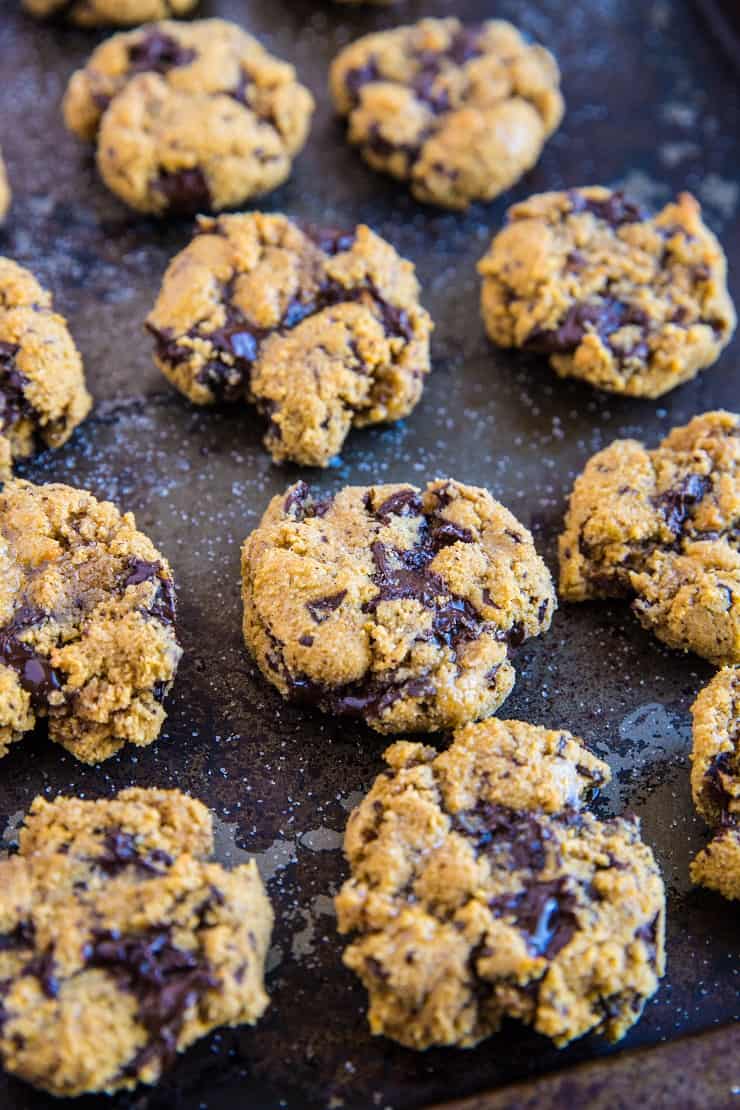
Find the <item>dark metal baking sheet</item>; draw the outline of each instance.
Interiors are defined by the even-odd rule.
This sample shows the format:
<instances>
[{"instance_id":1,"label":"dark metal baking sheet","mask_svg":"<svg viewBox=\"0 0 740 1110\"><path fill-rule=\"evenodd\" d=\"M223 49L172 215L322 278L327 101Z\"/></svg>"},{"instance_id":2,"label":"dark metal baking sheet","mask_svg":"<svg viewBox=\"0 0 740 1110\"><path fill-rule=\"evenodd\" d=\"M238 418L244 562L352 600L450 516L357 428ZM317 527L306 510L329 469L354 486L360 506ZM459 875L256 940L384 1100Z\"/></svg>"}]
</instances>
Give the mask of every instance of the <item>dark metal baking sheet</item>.
<instances>
[{"instance_id":1,"label":"dark metal baking sheet","mask_svg":"<svg viewBox=\"0 0 740 1110\"><path fill-rule=\"evenodd\" d=\"M462 1097L615 1052L589 1037L559 1054L542 1038L512 1025L474 1051L413 1053L366 1033L363 989L342 964L329 899L345 874L339 844L348 809L381 768L382 739L358 726L291 709L260 680L244 651L240 637L239 545L271 497L299 473L274 467L260 448L261 426L250 413L196 411L169 389L154 369L142 325L168 258L188 240L189 223L158 224L128 213L99 183L90 154L63 131L58 106L66 79L101 35L33 24L18 12L16 0L0 0L0 135L16 195L0 250L29 266L53 289L82 350L98 407L65 449L22 468L33 480L74 482L131 510L174 564L179 584L180 628L186 652L159 743L133 756L127 751L96 769L85 768L41 736L18 745L0 765L0 818L11 825L37 793L108 794L129 784L179 786L203 798L218 815L220 851L225 859L258 852L278 916L269 982L273 1005L257 1028L221 1032L191 1049L158 1089L115 1098L110 1105L131 1110L227 1110L413 1108ZM733 264L740 253L738 91L735 75L689 0L592 0L412 2L383 10L345 10L322 0L213 0L200 10L234 18L295 64L320 101L311 139L290 181L262 205L312 222L351 226L364 219L415 261L435 323L434 372L418 411L402 425L354 434L337 467L310 476L322 487L448 475L486 485L534 530L539 547L554 568L555 541L571 480L590 453L622 434L657 440L669 427L713 406L738 407L740 375L737 340L714 368L657 404L598 395L578 383L557 381L539 360L491 350L478 317L476 264L508 203L533 191L596 182L624 182L643 199L658 204L683 186L697 193ZM550 633L519 651L519 681L504 714L575 729L612 762L616 784L600 803L606 812L636 811L663 867L669 891L669 971L657 997L620 1048L650 1046L738 1018L737 911L711 894L688 889L687 863L705 835L691 808L688 783L689 704L712 670L706 663L665 650L641 629L622 605L563 606ZM454 8L462 17L508 16L556 51L563 69L568 115L539 164L506 198L461 216L417 206L400 187L370 172L346 145L324 95L327 64L336 49L358 33ZM0 1077L0 1107L39 1110L59 1103ZM645 1071L664 1066L647 1053Z\"/></svg>"}]
</instances>

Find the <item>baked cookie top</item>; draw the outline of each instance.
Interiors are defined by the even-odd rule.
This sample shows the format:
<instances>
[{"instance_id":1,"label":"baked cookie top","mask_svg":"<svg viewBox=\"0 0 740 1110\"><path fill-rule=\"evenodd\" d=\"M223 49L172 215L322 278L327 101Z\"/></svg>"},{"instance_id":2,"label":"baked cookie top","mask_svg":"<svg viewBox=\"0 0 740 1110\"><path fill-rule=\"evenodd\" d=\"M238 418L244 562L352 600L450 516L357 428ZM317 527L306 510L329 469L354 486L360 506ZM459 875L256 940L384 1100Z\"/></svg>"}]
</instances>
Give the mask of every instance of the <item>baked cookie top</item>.
<instances>
[{"instance_id":1,"label":"baked cookie top","mask_svg":"<svg viewBox=\"0 0 740 1110\"><path fill-rule=\"evenodd\" d=\"M590 187L536 195L510 208L506 226L496 236L478 268L482 276L482 314L490 338L499 345L546 353L553 368L560 376L580 378L606 391L657 398L713 363L731 338L737 320L726 286L726 259L719 243L701 219L701 210L694 198L685 192L655 215L619 191Z\"/></svg>"},{"instance_id":2,"label":"baked cookie top","mask_svg":"<svg viewBox=\"0 0 740 1110\"><path fill-rule=\"evenodd\" d=\"M489 200L508 188L536 163L546 140L559 124L564 110L556 61L542 46L529 44L512 24L498 20L466 25L455 18L422 20L416 24L363 36L338 53L330 69L330 86L336 109L348 119L348 140L359 147L369 165L409 183L414 197L427 203L462 209L477 200Z\"/></svg>"},{"instance_id":3,"label":"baked cookie top","mask_svg":"<svg viewBox=\"0 0 740 1110\"><path fill-rule=\"evenodd\" d=\"M106 800L88 801L69 797L35 798L20 834L20 853L0 859L0 1058L6 1070L60 1097L131 1088L139 1082L154 1083L178 1053L217 1026L256 1022L269 1003L263 985L264 962L272 925L272 912L254 861L229 871L207 860L213 849L210 813L202 804L177 791L134 788Z\"/></svg>"},{"instance_id":4,"label":"baked cookie top","mask_svg":"<svg viewBox=\"0 0 740 1110\"><path fill-rule=\"evenodd\" d=\"M72 75L64 99L65 124L82 139L98 140L98 167L107 185L132 207L156 215L194 212L233 206L276 187L288 177L293 158L306 142L314 104L310 92L298 83L293 67L271 56L254 37L228 21L213 19L183 23L165 20L112 36L94 50L86 66Z\"/></svg>"},{"instance_id":5,"label":"baked cookie top","mask_svg":"<svg viewBox=\"0 0 740 1110\"><path fill-rule=\"evenodd\" d=\"M664 889L652 852L640 839L638 819L598 820L583 807L583 796L609 780L610 769L569 732L542 728L523 722L493 719L458 730L446 752L403 740L384 753L388 766L349 818L344 849L352 873L335 900L340 932L355 934L343 958L368 989L370 1029L418 1050L435 1045L472 1046L496 1031L506 1016L523 1021L561 1046L590 1031L618 1040L638 1018L664 970Z\"/></svg>"},{"instance_id":6,"label":"baked cookie top","mask_svg":"<svg viewBox=\"0 0 740 1110\"><path fill-rule=\"evenodd\" d=\"M0 149L0 225L4 222L10 207L11 201L11 193L5 163Z\"/></svg>"},{"instance_id":7,"label":"baked cookie top","mask_svg":"<svg viewBox=\"0 0 740 1110\"><path fill-rule=\"evenodd\" d=\"M39 19L60 18L82 27L93 27L107 25L131 25L185 15L196 6L198 0L22 0L23 9Z\"/></svg>"},{"instance_id":8,"label":"baked cookie top","mask_svg":"<svg viewBox=\"0 0 740 1110\"><path fill-rule=\"evenodd\" d=\"M245 641L265 676L287 698L319 707L327 713L360 717L380 733L445 729L492 714L513 687L515 673L509 658L513 648L548 629L557 603L549 573L536 551L530 533L485 490L446 479L428 483L423 491L407 484L344 488L334 496L314 498L303 482L272 500L260 524L243 545L242 560Z\"/></svg>"},{"instance_id":9,"label":"baked cookie top","mask_svg":"<svg viewBox=\"0 0 740 1110\"><path fill-rule=\"evenodd\" d=\"M12 459L28 457L43 447L57 448L64 443L89 412L93 401L86 388L82 360L62 316L53 311L51 295L41 287L31 273L8 258L0 257L0 481L9 476Z\"/></svg>"},{"instance_id":10,"label":"baked cookie top","mask_svg":"<svg viewBox=\"0 0 740 1110\"><path fill-rule=\"evenodd\" d=\"M693 799L698 811L713 829L713 836L706 848L699 853L691 865L692 881L718 891L727 898L740 899L740 666L723 667L701 692L692 707L693 737L691 782Z\"/></svg>"},{"instance_id":11,"label":"baked cookie top","mask_svg":"<svg viewBox=\"0 0 740 1110\"><path fill-rule=\"evenodd\" d=\"M6 754L8 745L31 730L39 718L47 718L49 737L89 764L110 757L127 742L143 746L157 738L166 715L162 703L174 679L181 652L174 632L175 598L171 570L166 560L146 536L137 530L132 514L123 515L109 502L98 502L90 493L59 484L37 486L27 481L10 480L0 492L0 755Z\"/></svg>"},{"instance_id":12,"label":"baked cookie top","mask_svg":"<svg viewBox=\"0 0 740 1110\"><path fill-rule=\"evenodd\" d=\"M167 378L196 404L252 401L269 420L264 444L277 462L288 459L306 465L325 466L341 448L351 427L397 420L408 414L419 400L430 365L429 346L431 319L419 303L419 288L412 264L363 224L348 234L312 229L302 230L285 217L253 213L199 220L195 238L170 264L147 327L156 340L155 361Z\"/></svg>"},{"instance_id":13,"label":"baked cookie top","mask_svg":"<svg viewBox=\"0 0 740 1110\"><path fill-rule=\"evenodd\" d=\"M697 416L686 426L673 429L657 448L651 451L635 440L618 440L592 457L575 483L560 542L560 594L565 600L578 601L609 597L629 597L640 622L671 647L693 651L718 665L740 661L740 416L720 411Z\"/></svg>"}]
</instances>

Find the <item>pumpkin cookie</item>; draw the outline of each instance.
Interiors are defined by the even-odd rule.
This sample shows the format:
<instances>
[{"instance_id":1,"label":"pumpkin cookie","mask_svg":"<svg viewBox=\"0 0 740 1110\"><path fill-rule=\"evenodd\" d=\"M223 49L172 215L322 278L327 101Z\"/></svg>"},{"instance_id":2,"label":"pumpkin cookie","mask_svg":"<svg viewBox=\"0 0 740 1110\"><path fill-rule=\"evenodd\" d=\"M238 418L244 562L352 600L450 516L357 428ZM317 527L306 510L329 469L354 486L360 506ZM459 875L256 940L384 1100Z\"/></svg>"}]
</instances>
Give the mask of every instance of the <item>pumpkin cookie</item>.
<instances>
[{"instance_id":1,"label":"pumpkin cookie","mask_svg":"<svg viewBox=\"0 0 740 1110\"><path fill-rule=\"evenodd\" d=\"M564 111L557 65L549 51L528 43L513 25L497 19L467 26L455 18L425 19L416 24L364 36L341 51L331 65L330 87L338 113L348 118L348 139L357 146L370 166L409 183L412 194L423 202L462 210L475 200L490 200L514 184L538 159L546 140L559 125Z\"/></svg>"},{"instance_id":2,"label":"pumpkin cookie","mask_svg":"<svg viewBox=\"0 0 740 1110\"><path fill-rule=\"evenodd\" d=\"M481 261L483 318L490 338L499 345L546 353L559 376L580 378L601 389L633 396L657 398L713 364L735 331L735 313L726 286L726 258L717 240L702 221L699 204L686 192L655 216L619 191L592 187L537 195L509 209L508 222Z\"/></svg>"},{"instance_id":3,"label":"pumpkin cookie","mask_svg":"<svg viewBox=\"0 0 740 1110\"><path fill-rule=\"evenodd\" d=\"M6 168L2 155L2 151L0 151L0 225L3 224L10 208L11 200L11 192L8 180Z\"/></svg>"},{"instance_id":4,"label":"pumpkin cookie","mask_svg":"<svg viewBox=\"0 0 740 1110\"><path fill-rule=\"evenodd\" d=\"M172 684L181 654L174 630L175 598L171 572L166 560L136 527L132 514L121 515L112 503L97 501L90 493L59 484L37 486L27 481L10 480L0 492L0 757L42 718L47 719L49 736L84 762L93 763L110 757L127 742L143 747L157 738L166 715L162 704Z\"/></svg>"},{"instance_id":5,"label":"pumpkin cookie","mask_svg":"<svg viewBox=\"0 0 740 1110\"><path fill-rule=\"evenodd\" d=\"M643 625L671 647L693 651L718 665L740 662L740 416L720 411L696 416L687 426L673 429L656 450L649 450L635 440L618 440L592 457L575 483L560 543L560 596L567 601L613 597L632 598L632 607Z\"/></svg>"},{"instance_id":6,"label":"pumpkin cookie","mask_svg":"<svg viewBox=\"0 0 740 1110\"><path fill-rule=\"evenodd\" d=\"M22 0L22 7L33 16L40 19L60 18L81 27L94 27L108 25L130 26L154 20L162 20L172 17L184 16L196 6L198 0Z\"/></svg>"},{"instance_id":7,"label":"pumpkin cookie","mask_svg":"<svg viewBox=\"0 0 740 1110\"><path fill-rule=\"evenodd\" d=\"M234 206L274 189L288 178L293 158L306 142L313 109L313 97L297 80L293 67L271 56L257 40L232 23L216 19L181 23L170 21L149 24L107 39L94 51L85 67L72 76L63 102L67 127L84 140L97 140L97 162L102 177L111 190L133 208L156 215L185 214Z\"/></svg>"},{"instance_id":8,"label":"pumpkin cookie","mask_svg":"<svg viewBox=\"0 0 740 1110\"><path fill-rule=\"evenodd\" d=\"M355 934L343 958L368 989L370 1029L418 1050L437 1045L470 1047L497 1031L505 1016L523 1021L561 1046L591 1031L618 1041L638 1019L664 971L664 888L652 851L641 841L637 818L599 821L583 807L583 795L609 781L609 768L568 732L547 730L524 722L492 720L459 729L443 754L419 743L397 742L385 752L387 767L349 819L344 846L352 875L336 898L339 931Z\"/></svg>"},{"instance_id":9,"label":"pumpkin cookie","mask_svg":"<svg viewBox=\"0 0 740 1110\"><path fill-rule=\"evenodd\" d=\"M157 1081L165 1068L190 1044L219 1026L255 1023L269 1004L263 985L264 962L272 925L272 911L253 860L230 871L207 859L213 852L211 815L201 803L175 790L127 789L110 799L92 801L60 796L52 802L36 797L20 833L20 852L0 860L0 1058L6 1070L59 1097L119 1090Z\"/></svg>"},{"instance_id":10,"label":"pumpkin cookie","mask_svg":"<svg viewBox=\"0 0 740 1110\"><path fill-rule=\"evenodd\" d=\"M329 714L359 717L381 733L445 729L490 715L501 705L513 687L515 674L509 655L525 640L548 630L556 602L549 572L535 550L530 533L485 490L448 480L429 483L423 492L408 484L345 488L333 497L313 498L304 482L272 500L260 524L243 545L242 560L245 641L266 678L287 698L319 707Z\"/></svg>"}]
</instances>

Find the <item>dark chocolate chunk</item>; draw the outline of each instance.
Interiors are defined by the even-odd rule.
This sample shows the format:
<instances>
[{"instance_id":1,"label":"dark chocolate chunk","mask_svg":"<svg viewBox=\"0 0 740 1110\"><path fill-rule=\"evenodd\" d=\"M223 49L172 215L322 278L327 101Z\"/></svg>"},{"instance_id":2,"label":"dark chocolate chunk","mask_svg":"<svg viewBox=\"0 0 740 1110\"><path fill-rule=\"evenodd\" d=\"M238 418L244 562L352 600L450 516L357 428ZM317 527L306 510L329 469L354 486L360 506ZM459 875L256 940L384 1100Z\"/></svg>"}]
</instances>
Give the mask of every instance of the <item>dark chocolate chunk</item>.
<instances>
[{"instance_id":1,"label":"dark chocolate chunk","mask_svg":"<svg viewBox=\"0 0 740 1110\"><path fill-rule=\"evenodd\" d=\"M52 999L58 996L59 984L55 974L55 962L52 950L50 949L45 952L34 957L23 969L23 974L35 977L39 980L43 991L47 998Z\"/></svg>"},{"instance_id":2,"label":"dark chocolate chunk","mask_svg":"<svg viewBox=\"0 0 740 1110\"><path fill-rule=\"evenodd\" d=\"M29 380L17 368L15 357L20 349L19 345L0 341L0 431L9 428L24 418L33 418L35 411L27 399L25 390Z\"/></svg>"},{"instance_id":3,"label":"dark chocolate chunk","mask_svg":"<svg viewBox=\"0 0 740 1110\"><path fill-rule=\"evenodd\" d=\"M19 633L44 619L44 613L23 605L15 614L11 622L0 630L0 661L16 671L21 685L31 696L32 703L36 706L46 705L51 694L62 689L63 679L46 657L36 653L30 645L19 639Z\"/></svg>"},{"instance_id":4,"label":"dark chocolate chunk","mask_svg":"<svg viewBox=\"0 0 740 1110\"><path fill-rule=\"evenodd\" d=\"M338 609L347 594L347 590L345 589L334 594L306 603L306 607L312 618L317 624L321 624L328 619L330 615Z\"/></svg>"},{"instance_id":5,"label":"dark chocolate chunk","mask_svg":"<svg viewBox=\"0 0 740 1110\"><path fill-rule=\"evenodd\" d=\"M151 615L166 624L174 624L176 611L174 584L171 579L162 574L163 569L161 562L150 562L133 556L129 563L129 573L124 582L124 588L152 580L158 580L158 586L154 598L147 611Z\"/></svg>"},{"instance_id":6,"label":"dark chocolate chunk","mask_svg":"<svg viewBox=\"0 0 740 1110\"><path fill-rule=\"evenodd\" d=\"M662 514L666 524L672 533L679 536L693 507L700 503L711 486L711 479L695 474L688 474L679 485L659 495L655 500L655 505Z\"/></svg>"},{"instance_id":7,"label":"dark chocolate chunk","mask_svg":"<svg viewBox=\"0 0 740 1110\"><path fill-rule=\"evenodd\" d=\"M174 38L159 30L152 30L140 41L129 47L129 73L150 72L165 74L172 69L190 64L196 58L196 51L184 47Z\"/></svg>"},{"instance_id":8,"label":"dark chocolate chunk","mask_svg":"<svg viewBox=\"0 0 740 1110\"><path fill-rule=\"evenodd\" d=\"M0 952L9 951L25 948L33 947L35 932L35 927L32 921L25 921L18 924L11 932L5 933L0 933Z\"/></svg>"},{"instance_id":9,"label":"dark chocolate chunk","mask_svg":"<svg viewBox=\"0 0 740 1110\"><path fill-rule=\"evenodd\" d=\"M453 829L465 836L473 842L477 851L507 857L515 868L538 872L544 868L546 861L546 843L550 836L548 829L541 825L534 814L516 811L501 805L481 801L474 809L454 815L452 822Z\"/></svg>"},{"instance_id":10,"label":"dark chocolate chunk","mask_svg":"<svg viewBox=\"0 0 740 1110\"><path fill-rule=\"evenodd\" d=\"M106 832L102 853L95 857L95 863L109 876L115 876L127 867L133 865L141 872L158 875L172 865L173 859L169 854L158 848L143 855L139 854L134 836L120 829L111 829Z\"/></svg>"},{"instance_id":11,"label":"dark chocolate chunk","mask_svg":"<svg viewBox=\"0 0 740 1110\"><path fill-rule=\"evenodd\" d=\"M164 196L168 212L176 215L191 216L211 208L212 200L205 176L201 168L195 167L173 171L161 171L154 187Z\"/></svg>"},{"instance_id":12,"label":"dark chocolate chunk","mask_svg":"<svg viewBox=\"0 0 740 1110\"><path fill-rule=\"evenodd\" d=\"M562 322L555 330L534 329L525 342L525 348L548 354L569 353L577 348L588 331L593 331L603 340L607 340L610 335L624 326L633 325L646 329L648 321L646 314L636 306L628 305L608 297L596 301L575 304L567 312Z\"/></svg>"},{"instance_id":13,"label":"dark chocolate chunk","mask_svg":"<svg viewBox=\"0 0 740 1110\"><path fill-rule=\"evenodd\" d=\"M354 68L347 71L344 79L346 88L353 101L358 102L360 97L360 91L364 85L375 81L382 80L382 76L379 70L375 59L371 58L364 66Z\"/></svg>"},{"instance_id":14,"label":"dark chocolate chunk","mask_svg":"<svg viewBox=\"0 0 740 1110\"><path fill-rule=\"evenodd\" d=\"M299 520L303 520L306 514L306 509L307 503L310 499L310 489L305 481L301 480L288 492L283 504L283 510L286 514Z\"/></svg>"},{"instance_id":15,"label":"dark chocolate chunk","mask_svg":"<svg viewBox=\"0 0 740 1110\"><path fill-rule=\"evenodd\" d=\"M401 489L390 495L373 509L366 501L366 506L371 513L384 524L388 524L392 516L420 515L423 511L421 499L417 491L410 489Z\"/></svg>"},{"instance_id":16,"label":"dark chocolate chunk","mask_svg":"<svg viewBox=\"0 0 740 1110\"><path fill-rule=\"evenodd\" d=\"M301 225L303 231L321 251L328 255L333 256L339 253L351 250L355 242L355 234L332 227L322 226L308 223Z\"/></svg>"},{"instance_id":17,"label":"dark chocolate chunk","mask_svg":"<svg viewBox=\"0 0 740 1110\"><path fill-rule=\"evenodd\" d=\"M481 54L480 44L482 28L480 24L468 24L457 31L445 53L453 61L458 65L463 65Z\"/></svg>"},{"instance_id":18,"label":"dark chocolate chunk","mask_svg":"<svg viewBox=\"0 0 740 1110\"><path fill-rule=\"evenodd\" d=\"M730 813L729 808L732 798L725 787L724 778L740 777L740 766L736 766L738 757L730 750L716 754L710 762L704 775L703 793L707 796L708 804L721 812L723 825L737 822L737 816Z\"/></svg>"},{"instance_id":19,"label":"dark chocolate chunk","mask_svg":"<svg viewBox=\"0 0 740 1110\"><path fill-rule=\"evenodd\" d=\"M649 212L636 201L628 197L620 190L613 192L608 198L601 200L586 197L577 190L571 190L569 196L572 211L577 213L587 211L606 222L615 229L625 223L640 222L649 218Z\"/></svg>"},{"instance_id":20,"label":"dark chocolate chunk","mask_svg":"<svg viewBox=\"0 0 740 1110\"><path fill-rule=\"evenodd\" d=\"M567 889L567 879L561 878L556 880L532 883L519 893L510 897L506 896L493 899L490 905L492 910L500 916L512 916L517 927L526 934L528 947L534 955L552 958L566 946L578 928L578 919L575 912L577 900L574 894Z\"/></svg>"}]
</instances>

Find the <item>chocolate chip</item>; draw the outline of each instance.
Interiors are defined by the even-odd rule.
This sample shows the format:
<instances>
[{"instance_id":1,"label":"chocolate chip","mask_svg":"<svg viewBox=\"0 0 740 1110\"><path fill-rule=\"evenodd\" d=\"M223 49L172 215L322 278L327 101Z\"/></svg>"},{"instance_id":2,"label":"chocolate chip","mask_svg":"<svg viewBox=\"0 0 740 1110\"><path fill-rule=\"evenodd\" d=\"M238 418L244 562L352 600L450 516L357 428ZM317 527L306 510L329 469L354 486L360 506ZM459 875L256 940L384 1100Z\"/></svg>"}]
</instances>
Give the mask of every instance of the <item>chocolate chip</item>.
<instances>
[{"instance_id":1,"label":"chocolate chip","mask_svg":"<svg viewBox=\"0 0 740 1110\"><path fill-rule=\"evenodd\" d=\"M480 47L482 28L481 24L470 24L457 31L446 50L445 54L458 65L463 65L474 58L480 56L482 52Z\"/></svg>"},{"instance_id":2,"label":"chocolate chip","mask_svg":"<svg viewBox=\"0 0 740 1110\"><path fill-rule=\"evenodd\" d=\"M314 641L314 637L309 634L304 634L299 637L298 642L301 646L309 647L313 645Z\"/></svg>"},{"instance_id":3,"label":"chocolate chip","mask_svg":"<svg viewBox=\"0 0 740 1110\"><path fill-rule=\"evenodd\" d=\"M544 868L547 858L545 845L550 836L548 829L542 826L533 814L516 811L501 805L481 801L474 809L457 814L452 819L452 828L472 841L477 851L498 856L503 855L515 868L538 872Z\"/></svg>"},{"instance_id":4,"label":"chocolate chip","mask_svg":"<svg viewBox=\"0 0 740 1110\"><path fill-rule=\"evenodd\" d=\"M574 894L567 889L567 880L561 879L529 884L523 891L513 896L494 898L489 905L497 916L512 916L517 927L526 934L528 947L535 956L555 957L569 942L578 928L578 919L575 912L577 900Z\"/></svg>"},{"instance_id":5,"label":"chocolate chip","mask_svg":"<svg viewBox=\"0 0 740 1110\"><path fill-rule=\"evenodd\" d=\"M93 862L110 877L117 875L127 867L134 865L139 871L160 876L173 862L172 856L160 849L155 849L143 855L139 854L134 836L120 829L110 829L105 834L102 851L96 856Z\"/></svg>"},{"instance_id":6,"label":"chocolate chip","mask_svg":"<svg viewBox=\"0 0 740 1110\"><path fill-rule=\"evenodd\" d=\"M35 927L32 921L25 921L18 924L11 932L5 933L0 933L0 952L9 951L25 948L33 947L35 932Z\"/></svg>"},{"instance_id":7,"label":"chocolate chip","mask_svg":"<svg viewBox=\"0 0 740 1110\"><path fill-rule=\"evenodd\" d=\"M165 74L174 68L190 64L196 57L196 51L184 47L174 38L158 30L153 30L142 39L129 47L129 70L130 74L148 71Z\"/></svg>"},{"instance_id":8,"label":"chocolate chip","mask_svg":"<svg viewBox=\"0 0 740 1110\"><path fill-rule=\"evenodd\" d=\"M331 614L337 610L348 593L346 588L334 594L306 603L306 607L315 623L320 624L327 620Z\"/></svg>"},{"instance_id":9,"label":"chocolate chip","mask_svg":"<svg viewBox=\"0 0 740 1110\"><path fill-rule=\"evenodd\" d=\"M129 561L129 572L123 583L124 588L137 585L147 581L157 580L158 586L153 600L146 611L164 624L174 624L176 612L176 603L174 585L171 579L163 575L163 568L161 562L150 562L133 556Z\"/></svg>"},{"instance_id":10,"label":"chocolate chip","mask_svg":"<svg viewBox=\"0 0 740 1110\"><path fill-rule=\"evenodd\" d=\"M52 950L50 949L45 952L36 956L26 964L23 970L23 974L35 977L39 980L44 994L50 999L56 998L59 990L59 983L55 973L55 962Z\"/></svg>"},{"instance_id":11,"label":"chocolate chip","mask_svg":"<svg viewBox=\"0 0 740 1110\"><path fill-rule=\"evenodd\" d=\"M740 776L740 768L736 767L736 756L732 751L728 750L715 755L710 762L704 775L703 792L706 796L710 805L722 813L722 823L726 825L735 822L736 816L731 814L729 809L732 797L725 787L724 779Z\"/></svg>"},{"instance_id":12,"label":"chocolate chip","mask_svg":"<svg viewBox=\"0 0 740 1110\"><path fill-rule=\"evenodd\" d=\"M568 193L571 204L571 211L577 213L587 211L606 222L614 229L626 223L641 222L649 219L649 212L636 201L628 197L620 190L614 192L607 198L603 200L588 198L577 190L572 190Z\"/></svg>"},{"instance_id":13,"label":"chocolate chip","mask_svg":"<svg viewBox=\"0 0 740 1110\"><path fill-rule=\"evenodd\" d=\"M365 85L382 79L376 60L372 57L365 65L349 69L345 75L344 81L347 91L354 102L357 103L360 98L360 91Z\"/></svg>"},{"instance_id":14,"label":"chocolate chip","mask_svg":"<svg viewBox=\"0 0 740 1110\"><path fill-rule=\"evenodd\" d=\"M657 496L654 501L656 508L660 511L669 530L675 535L680 535L686 520L694 506L701 502L707 492L711 487L711 479L695 474L689 474L676 486Z\"/></svg>"},{"instance_id":15,"label":"chocolate chip","mask_svg":"<svg viewBox=\"0 0 740 1110\"><path fill-rule=\"evenodd\" d=\"M8 429L24 418L33 418L36 411L27 399L25 390L29 383L25 375L21 373L17 367L15 359L20 347L19 345L0 341L0 430Z\"/></svg>"},{"instance_id":16,"label":"chocolate chip","mask_svg":"<svg viewBox=\"0 0 740 1110\"><path fill-rule=\"evenodd\" d=\"M368 149L383 158L389 158L398 153L405 155L410 166L418 159L422 146L431 133L429 129L423 130L418 136L415 143L395 143L382 134L378 123L372 123L368 130L367 145Z\"/></svg>"},{"instance_id":17,"label":"chocolate chip","mask_svg":"<svg viewBox=\"0 0 740 1110\"><path fill-rule=\"evenodd\" d=\"M603 340L607 340L612 333L627 325L647 327L648 317L638 306L627 305L612 298L607 297L596 301L574 304L567 312L562 322L556 329L548 330L537 328L531 332L524 345L528 349L543 353L570 353L576 349L589 331L593 331Z\"/></svg>"},{"instance_id":18,"label":"chocolate chip","mask_svg":"<svg viewBox=\"0 0 740 1110\"><path fill-rule=\"evenodd\" d=\"M451 104L447 90L443 88L435 90L434 86L439 72L439 68L436 62L433 66L423 68L413 81L411 86L416 97L430 108L436 114L442 114L450 110Z\"/></svg>"},{"instance_id":19,"label":"chocolate chip","mask_svg":"<svg viewBox=\"0 0 740 1110\"><path fill-rule=\"evenodd\" d=\"M34 651L30 645L19 639L19 633L45 619L45 614L38 610L23 606L15 613L11 622L0 630L0 661L15 670L21 685L30 695L32 703L36 706L46 706L51 694L62 689L63 681L59 673L55 671L48 659Z\"/></svg>"},{"instance_id":20,"label":"chocolate chip","mask_svg":"<svg viewBox=\"0 0 740 1110\"><path fill-rule=\"evenodd\" d=\"M212 205L212 197L204 174L200 166L176 171L161 171L153 186L164 196L168 213L178 215L193 215L210 209Z\"/></svg>"},{"instance_id":21,"label":"chocolate chip","mask_svg":"<svg viewBox=\"0 0 740 1110\"><path fill-rule=\"evenodd\" d=\"M351 250L355 242L355 234L335 228L308 223L301 225L303 231L322 252L331 256Z\"/></svg>"},{"instance_id":22,"label":"chocolate chip","mask_svg":"<svg viewBox=\"0 0 740 1110\"><path fill-rule=\"evenodd\" d=\"M366 504L368 511L384 524L388 524L393 516L421 515L422 511L422 501L417 491L409 488L399 490L390 495L375 508L371 508L369 502L370 494L367 495Z\"/></svg>"}]
</instances>

